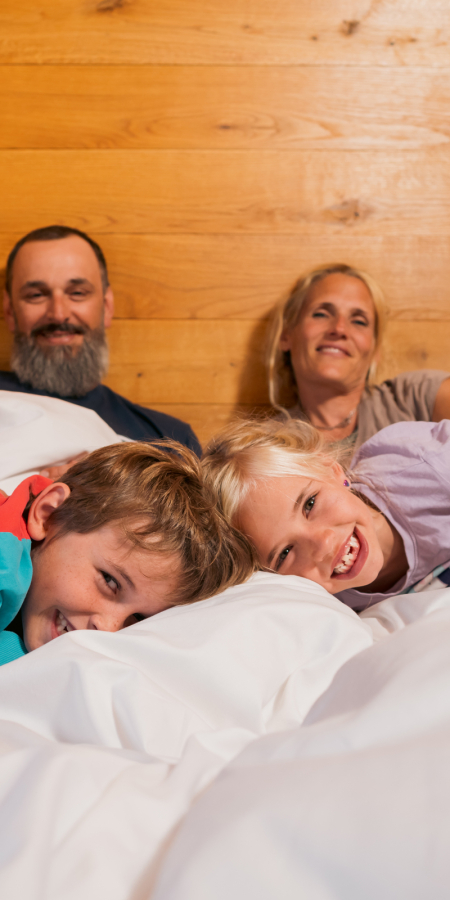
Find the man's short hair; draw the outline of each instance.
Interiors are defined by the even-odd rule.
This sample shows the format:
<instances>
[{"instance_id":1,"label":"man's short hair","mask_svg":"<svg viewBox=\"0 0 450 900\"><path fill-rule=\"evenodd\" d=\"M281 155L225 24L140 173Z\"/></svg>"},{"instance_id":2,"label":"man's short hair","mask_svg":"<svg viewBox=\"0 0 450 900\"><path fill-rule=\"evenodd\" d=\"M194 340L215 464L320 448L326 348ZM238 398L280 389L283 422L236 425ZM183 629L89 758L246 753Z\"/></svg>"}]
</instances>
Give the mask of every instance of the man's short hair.
<instances>
[{"instance_id":1,"label":"man's short hair","mask_svg":"<svg viewBox=\"0 0 450 900\"><path fill-rule=\"evenodd\" d=\"M50 516L48 522L54 530L51 540L72 532L83 534L90 533L108 525L120 525L125 539L150 553L176 554L180 562L180 576L177 590L172 599L174 606L205 599L231 586L245 582L256 568L255 554L245 536L228 523L216 506L214 498L204 483L199 460L194 453L177 442L165 440L157 442L126 442L98 449L72 467L60 480L71 488L69 496Z\"/></svg>"},{"instance_id":2,"label":"man's short hair","mask_svg":"<svg viewBox=\"0 0 450 900\"><path fill-rule=\"evenodd\" d=\"M5 282L5 288L9 295L11 291L13 265L18 252L25 243L33 242L59 240L75 235L87 242L93 250L97 259L99 265L101 276L103 289L106 291L109 285L109 281L106 260L102 250L96 241L95 241L84 232L78 229L59 225L51 225L31 231L19 240L12 249L8 257L6 265Z\"/></svg>"}]
</instances>

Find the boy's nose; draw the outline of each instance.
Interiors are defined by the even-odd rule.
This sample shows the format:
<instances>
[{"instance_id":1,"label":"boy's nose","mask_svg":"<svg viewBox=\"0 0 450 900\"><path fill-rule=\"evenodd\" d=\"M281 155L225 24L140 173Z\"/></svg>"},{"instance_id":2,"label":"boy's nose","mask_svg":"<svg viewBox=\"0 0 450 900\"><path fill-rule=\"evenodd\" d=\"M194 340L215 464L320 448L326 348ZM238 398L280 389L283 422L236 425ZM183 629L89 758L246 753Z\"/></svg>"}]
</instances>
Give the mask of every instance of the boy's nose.
<instances>
[{"instance_id":1,"label":"boy's nose","mask_svg":"<svg viewBox=\"0 0 450 900\"><path fill-rule=\"evenodd\" d=\"M122 629L125 624L123 617L117 615L117 613L108 613L107 612L100 614L96 614L89 617L88 629L101 631L116 632Z\"/></svg>"}]
</instances>

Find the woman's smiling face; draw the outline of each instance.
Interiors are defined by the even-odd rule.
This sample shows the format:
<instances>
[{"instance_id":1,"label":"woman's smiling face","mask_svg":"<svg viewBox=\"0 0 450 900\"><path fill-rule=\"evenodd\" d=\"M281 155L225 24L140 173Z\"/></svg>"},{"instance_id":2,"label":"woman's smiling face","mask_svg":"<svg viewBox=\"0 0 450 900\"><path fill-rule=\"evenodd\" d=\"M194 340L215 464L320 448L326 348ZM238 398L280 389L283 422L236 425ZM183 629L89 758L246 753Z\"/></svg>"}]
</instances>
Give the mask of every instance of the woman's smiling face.
<instances>
[{"instance_id":1,"label":"woman's smiling face","mask_svg":"<svg viewBox=\"0 0 450 900\"><path fill-rule=\"evenodd\" d=\"M238 526L249 538L257 550L261 564L281 574L302 576L320 584L332 594L371 584L383 568L384 558L375 523L381 514L367 505L344 485L345 476L340 466L332 464L328 480L293 475L268 478L257 482L248 492L239 510Z\"/></svg>"},{"instance_id":2,"label":"woman's smiling face","mask_svg":"<svg viewBox=\"0 0 450 900\"><path fill-rule=\"evenodd\" d=\"M281 350L290 351L292 364L298 386L304 381L322 383L339 383L350 389L364 383L375 352L375 307L368 289L360 279L339 273L333 273L313 285L305 302L298 323L290 330L283 333L280 342Z\"/></svg>"}]
</instances>

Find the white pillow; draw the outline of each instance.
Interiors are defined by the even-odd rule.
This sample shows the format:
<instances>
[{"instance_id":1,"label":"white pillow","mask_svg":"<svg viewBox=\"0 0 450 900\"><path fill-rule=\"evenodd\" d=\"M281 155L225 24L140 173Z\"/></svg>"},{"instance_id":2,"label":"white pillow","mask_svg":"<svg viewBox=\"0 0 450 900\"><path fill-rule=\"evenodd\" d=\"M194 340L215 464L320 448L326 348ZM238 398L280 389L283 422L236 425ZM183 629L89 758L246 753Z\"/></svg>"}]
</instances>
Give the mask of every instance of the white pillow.
<instances>
[{"instance_id":1,"label":"white pillow","mask_svg":"<svg viewBox=\"0 0 450 900\"><path fill-rule=\"evenodd\" d=\"M59 399L8 391L0 391L0 488L9 494L23 479L47 466L66 461L84 451L90 452L101 447L124 440L118 435L93 411Z\"/></svg>"}]
</instances>

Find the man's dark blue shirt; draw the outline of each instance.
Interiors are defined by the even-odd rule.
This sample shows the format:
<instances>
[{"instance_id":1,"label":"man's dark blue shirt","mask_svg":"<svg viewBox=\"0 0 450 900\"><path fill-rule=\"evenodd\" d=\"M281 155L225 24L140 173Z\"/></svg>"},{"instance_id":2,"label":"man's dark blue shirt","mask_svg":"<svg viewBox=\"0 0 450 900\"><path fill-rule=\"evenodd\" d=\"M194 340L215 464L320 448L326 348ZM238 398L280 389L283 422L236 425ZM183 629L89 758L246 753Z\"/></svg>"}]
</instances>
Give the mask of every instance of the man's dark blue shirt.
<instances>
[{"instance_id":1,"label":"man's dark blue shirt","mask_svg":"<svg viewBox=\"0 0 450 900\"><path fill-rule=\"evenodd\" d=\"M64 397L41 390L35 390L29 385L21 382L13 372L0 372L0 390L5 390L54 397L95 411L117 434L125 436L133 440L141 440L150 441L165 438L169 438L178 441L192 450L199 456L201 453L201 446L195 434L189 425L171 416L135 404L103 385L99 385L82 397Z\"/></svg>"}]
</instances>

